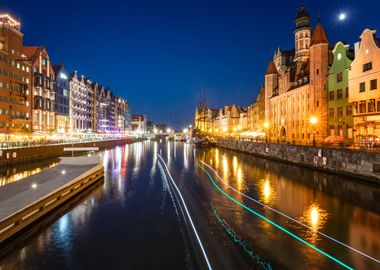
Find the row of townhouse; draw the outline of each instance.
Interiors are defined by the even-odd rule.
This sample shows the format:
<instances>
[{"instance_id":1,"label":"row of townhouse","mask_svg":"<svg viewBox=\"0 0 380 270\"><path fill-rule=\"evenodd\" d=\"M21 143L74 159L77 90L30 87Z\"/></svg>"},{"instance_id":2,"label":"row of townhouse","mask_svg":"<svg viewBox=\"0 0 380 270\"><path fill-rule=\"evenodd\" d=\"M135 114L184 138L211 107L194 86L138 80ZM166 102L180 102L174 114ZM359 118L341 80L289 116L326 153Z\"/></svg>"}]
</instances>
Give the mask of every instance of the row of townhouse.
<instances>
[{"instance_id":1,"label":"row of townhouse","mask_svg":"<svg viewBox=\"0 0 380 270\"><path fill-rule=\"evenodd\" d=\"M123 133L127 127L127 119L128 103L126 99L115 95L110 89L82 75L78 75L77 72L68 73L62 64L54 66L45 47L41 46L24 46L20 23L8 14L0 14L0 133L1 139L6 139L11 135L21 135L32 132L37 133L55 132L59 133L76 132Z\"/></svg>"},{"instance_id":2,"label":"row of townhouse","mask_svg":"<svg viewBox=\"0 0 380 270\"><path fill-rule=\"evenodd\" d=\"M323 27L319 21L313 30L310 25L311 17L305 7L301 5L296 15L294 36L295 46L292 50L277 49L266 70L264 83L255 102L247 107L241 108L236 105L226 106L215 114L213 110L201 105L197 107L195 118L195 128L207 133L219 135L239 133L266 134L271 140L288 142L309 143L313 140L323 141L332 136L342 138L347 141L363 143L379 141L380 137L380 86L378 82L380 78L380 40L376 36L376 31L371 29L365 29L360 36L360 40L352 48L347 44L340 42L331 47ZM219 129L215 123L222 118L224 123L234 123L230 125L224 124ZM240 121L233 121L239 116Z\"/></svg>"}]
</instances>

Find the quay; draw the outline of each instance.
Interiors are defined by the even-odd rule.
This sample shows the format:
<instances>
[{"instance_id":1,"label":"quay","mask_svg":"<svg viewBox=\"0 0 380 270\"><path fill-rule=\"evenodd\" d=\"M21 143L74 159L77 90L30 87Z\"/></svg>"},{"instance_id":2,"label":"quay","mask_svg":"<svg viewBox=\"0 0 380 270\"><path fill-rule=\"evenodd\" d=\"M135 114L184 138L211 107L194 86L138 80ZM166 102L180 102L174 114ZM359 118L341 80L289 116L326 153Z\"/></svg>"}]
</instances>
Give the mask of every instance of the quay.
<instances>
[{"instance_id":1,"label":"quay","mask_svg":"<svg viewBox=\"0 0 380 270\"><path fill-rule=\"evenodd\" d=\"M4 244L13 236L20 232L32 223L40 219L49 212L62 205L76 195L91 187L104 181L104 170L99 157L62 157L60 163L56 166L16 182L0 187L0 245Z\"/></svg>"},{"instance_id":2,"label":"quay","mask_svg":"<svg viewBox=\"0 0 380 270\"><path fill-rule=\"evenodd\" d=\"M304 167L308 167L313 169L342 175L356 178L376 184L380 184L380 152L375 152L346 149L320 148L320 147L297 145L288 144L270 143L259 142L240 140L218 139L216 144L219 147L247 153L260 157Z\"/></svg>"},{"instance_id":3,"label":"quay","mask_svg":"<svg viewBox=\"0 0 380 270\"><path fill-rule=\"evenodd\" d=\"M47 145L27 146L19 148L1 149L0 152L0 166L6 166L11 164L15 164L23 162L47 158L57 157L71 154L67 151L64 151L70 148L93 148L104 149L114 147L120 145L129 144L134 142L143 141L145 138L122 138L124 139L104 140L99 141L77 142L71 143L71 142L56 144Z\"/></svg>"}]
</instances>

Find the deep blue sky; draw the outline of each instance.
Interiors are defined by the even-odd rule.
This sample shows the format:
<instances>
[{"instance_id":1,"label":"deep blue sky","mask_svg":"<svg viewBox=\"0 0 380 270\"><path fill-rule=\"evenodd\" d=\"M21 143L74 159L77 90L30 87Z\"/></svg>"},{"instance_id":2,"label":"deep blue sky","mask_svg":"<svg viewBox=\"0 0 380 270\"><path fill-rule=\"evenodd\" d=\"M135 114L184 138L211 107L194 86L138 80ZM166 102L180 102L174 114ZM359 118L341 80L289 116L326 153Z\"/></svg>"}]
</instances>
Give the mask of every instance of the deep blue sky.
<instances>
[{"instance_id":1,"label":"deep blue sky","mask_svg":"<svg viewBox=\"0 0 380 270\"><path fill-rule=\"evenodd\" d=\"M127 98L130 102L132 113L146 113L149 119L170 124L179 128L192 121L195 107L202 91L206 90L208 103L214 107L230 104L248 105L254 101L261 84L268 61L273 56L273 50L279 46L285 49L293 48L294 17L301 1L267 1L245 0L217 1L197 0L123 1L110 0L106 1L57 1L7 0L2 2L0 9L10 12L21 19L26 45L45 45L54 63L63 62L68 70L74 70L110 87L114 92ZM349 1L305 1L315 23L319 8L322 22L332 45L340 39L350 43L356 42L363 29L367 27L380 30L379 10L380 6L379 2L373 0ZM348 19L343 23L338 22L337 17L341 11L347 12Z\"/></svg>"}]
</instances>

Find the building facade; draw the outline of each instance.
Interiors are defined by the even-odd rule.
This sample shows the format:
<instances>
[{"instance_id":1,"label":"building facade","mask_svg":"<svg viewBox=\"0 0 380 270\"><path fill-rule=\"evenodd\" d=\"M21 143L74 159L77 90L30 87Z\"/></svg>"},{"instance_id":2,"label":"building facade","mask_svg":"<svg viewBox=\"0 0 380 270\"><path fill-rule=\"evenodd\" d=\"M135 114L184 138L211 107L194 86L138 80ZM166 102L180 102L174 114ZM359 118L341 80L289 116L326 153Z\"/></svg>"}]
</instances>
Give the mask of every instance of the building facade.
<instances>
[{"instance_id":1,"label":"building facade","mask_svg":"<svg viewBox=\"0 0 380 270\"><path fill-rule=\"evenodd\" d=\"M147 119L145 115L133 115L131 116L132 124L131 130L133 133L140 134L145 134L147 130Z\"/></svg>"},{"instance_id":2,"label":"building facade","mask_svg":"<svg viewBox=\"0 0 380 270\"><path fill-rule=\"evenodd\" d=\"M94 95L91 81L83 76L78 76L76 71L70 75L69 84L69 108L70 128L69 128L71 132L89 132L93 131L93 117Z\"/></svg>"},{"instance_id":3,"label":"building facade","mask_svg":"<svg viewBox=\"0 0 380 270\"><path fill-rule=\"evenodd\" d=\"M56 125L55 120L55 74L48 54L44 46L25 46L23 49L24 53L27 57L32 67L32 83L33 87L32 96L33 96L32 103L32 118L33 132L41 132L43 133L55 131Z\"/></svg>"},{"instance_id":4,"label":"building facade","mask_svg":"<svg viewBox=\"0 0 380 270\"><path fill-rule=\"evenodd\" d=\"M329 59L329 46L328 39L322 26L319 22L312 32L310 25L310 15L302 5L296 16L295 45L295 49L290 51L284 51L278 50L275 54L273 59L269 63L265 77L265 121L269 122L268 136L271 140L285 142L310 143L315 140L322 141L326 135L327 117L326 112L327 108L326 103L326 82L328 73ZM310 121L312 119L317 121Z\"/></svg>"},{"instance_id":5,"label":"building facade","mask_svg":"<svg viewBox=\"0 0 380 270\"><path fill-rule=\"evenodd\" d=\"M380 74L380 44L379 39L376 38L376 30L365 29L360 37L360 42L355 45L355 58L351 64L351 67L348 73L349 81L349 101L353 106L354 133L355 141L361 144L366 145L370 144L377 140L380 136L380 92L379 88Z\"/></svg>"},{"instance_id":6,"label":"building facade","mask_svg":"<svg viewBox=\"0 0 380 270\"><path fill-rule=\"evenodd\" d=\"M65 133L69 131L69 100L70 96L69 91L69 87L68 74L64 68L62 64L57 66L53 66L55 74L56 81L55 94L55 101L56 131L60 133Z\"/></svg>"},{"instance_id":7,"label":"building facade","mask_svg":"<svg viewBox=\"0 0 380 270\"><path fill-rule=\"evenodd\" d=\"M32 81L31 74L31 66L27 58L23 52L23 35L21 31L20 23L8 14L0 14L0 102L0 140L10 140L10 134L18 134L23 135L27 133L31 130L32 126L30 117L31 113L31 85Z\"/></svg>"},{"instance_id":8,"label":"building facade","mask_svg":"<svg viewBox=\"0 0 380 270\"><path fill-rule=\"evenodd\" d=\"M329 69L327 88L327 100L328 125L327 136L341 136L346 139L351 140L353 139L353 125L352 106L349 102L348 72L353 58L354 57L353 52L349 50L349 46L339 41L335 46L332 52L333 54L333 62Z\"/></svg>"}]
</instances>

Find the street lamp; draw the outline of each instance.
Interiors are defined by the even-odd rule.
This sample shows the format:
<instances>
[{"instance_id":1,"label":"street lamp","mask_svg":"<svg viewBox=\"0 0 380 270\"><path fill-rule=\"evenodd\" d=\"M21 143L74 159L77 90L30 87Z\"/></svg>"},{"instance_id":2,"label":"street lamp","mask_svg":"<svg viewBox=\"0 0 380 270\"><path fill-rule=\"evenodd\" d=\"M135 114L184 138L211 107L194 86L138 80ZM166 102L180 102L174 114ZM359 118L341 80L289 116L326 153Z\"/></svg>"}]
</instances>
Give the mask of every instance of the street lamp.
<instances>
[{"instance_id":1,"label":"street lamp","mask_svg":"<svg viewBox=\"0 0 380 270\"><path fill-rule=\"evenodd\" d=\"M264 126L265 134L265 138L266 144L268 142L267 133L267 131L270 125L269 122L265 121L263 125Z\"/></svg>"},{"instance_id":2,"label":"street lamp","mask_svg":"<svg viewBox=\"0 0 380 270\"><path fill-rule=\"evenodd\" d=\"M310 119L310 123L313 127L313 146L317 145L316 144L315 138L315 134L316 132L315 127L318 122L318 118L314 116L313 115Z\"/></svg>"}]
</instances>

